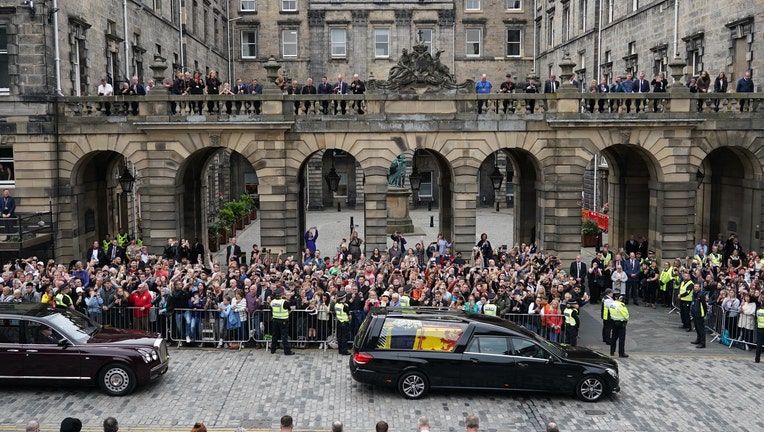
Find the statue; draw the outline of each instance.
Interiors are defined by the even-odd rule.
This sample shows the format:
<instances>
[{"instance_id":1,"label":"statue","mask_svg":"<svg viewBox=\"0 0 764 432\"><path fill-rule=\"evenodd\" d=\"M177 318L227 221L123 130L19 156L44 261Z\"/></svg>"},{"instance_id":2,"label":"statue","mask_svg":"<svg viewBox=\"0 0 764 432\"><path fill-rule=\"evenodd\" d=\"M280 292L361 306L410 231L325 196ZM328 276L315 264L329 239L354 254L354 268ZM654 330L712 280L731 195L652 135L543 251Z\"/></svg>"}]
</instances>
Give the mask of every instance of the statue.
<instances>
[{"instance_id":1,"label":"statue","mask_svg":"<svg viewBox=\"0 0 764 432\"><path fill-rule=\"evenodd\" d=\"M391 164L387 178L387 184L394 187L403 188L404 179L406 170L406 158L405 154L400 154Z\"/></svg>"},{"instance_id":2,"label":"statue","mask_svg":"<svg viewBox=\"0 0 764 432\"><path fill-rule=\"evenodd\" d=\"M368 80L366 89L383 92L387 91L404 92L418 89L430 91L448 90L471 91L474 87L474 82L468 80L461 84L457 83L453 74L451 74L449 68L441 62L441 54L445 51L437 50L433 56L428 50L428 47L420 40L411 51L403 49L397 64L390 69L388 80Z\"/></svg>"}]
</instances>

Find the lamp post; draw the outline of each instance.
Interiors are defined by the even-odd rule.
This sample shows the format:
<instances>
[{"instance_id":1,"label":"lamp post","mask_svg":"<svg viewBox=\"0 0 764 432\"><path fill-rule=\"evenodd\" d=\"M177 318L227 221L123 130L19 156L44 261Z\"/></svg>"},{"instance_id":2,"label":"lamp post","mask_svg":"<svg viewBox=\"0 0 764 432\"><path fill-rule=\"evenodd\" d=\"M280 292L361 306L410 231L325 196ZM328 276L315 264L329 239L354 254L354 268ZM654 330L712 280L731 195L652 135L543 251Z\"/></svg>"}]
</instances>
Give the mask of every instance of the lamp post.
<instances>
[{"instance_id":1,"label":"lamp post","mask_svg":"<svg viewBox=\"0 0 764 432\"><path fill-rule=\"evenodd\" d=\"M136 179L135 175L131 172L127 165L121 176L117 179L123 191L131 195L131 208L133 216L133 238L137 240L137 218L135 202L135 197L134 186Z\"/></svg>"},{"instance_id":2,"label":"lamp post","mask_svg":"<svg viewBox=\"0 0 764 432\"><path fill-rule=\"evenodd\" d=\"M699 190L703 182L705 176L704 172L700 171L700 169L698 169L695 177L697 182L697 186Z\"/></svg>"},{"instance_id":3,"label":"lamp post","mask_svg":"<svg viewBox=\"0 0 764 432\"><path fill-rule=\"evenodd\" d=\"M232 83L232 84L236 81L234 77L235 71L235 66L232 61L232 46L231 23L232 21L236 21L241 19L244 17L236 17L232 18L227 18L227 38L228 76L228 82Z\"/></svg>"},{"instance_id":4,"label":"lamp post","mask_svg":"<svg viewBox=\"0 0 764 432\"><path fill-rule=\"evenodd\" d=\"M332 193L332 197L334 198L334 193L338 190L340 179L340 177L335 170L334 159L335 154L333 150L332 155L332 165L330 171L324 176L325 182L326 180L327 185ZM337 206L338 212L341 211L341 206L338 200Z\"/></svg>"},{"instance_id":5,"label":"lamp post","mask_svg":"<svg viewBox=\"0 0 764 432\"><path fill-rule=\"evenodd\" d=\"M495 164L492 172L489 177L491 181L495 194L496 212L499 212L499 200L497 194L501 187L502 183L504 179L504 175L499 171L498 165Z\"/></svg>"},{"instance_id":6,"label":"lamp post","mask_svg":"<svg viewBox=\"0 0 764 432\"><path fill-rule=\"evenodd\" d=\"M415 150L413 157L413 168L411 173L409 177L410 186L413 192L417 192L420 190L422 178L422 175L418 169L417 162L417 154L418 150Z\"/></svg>"}]
</instances>

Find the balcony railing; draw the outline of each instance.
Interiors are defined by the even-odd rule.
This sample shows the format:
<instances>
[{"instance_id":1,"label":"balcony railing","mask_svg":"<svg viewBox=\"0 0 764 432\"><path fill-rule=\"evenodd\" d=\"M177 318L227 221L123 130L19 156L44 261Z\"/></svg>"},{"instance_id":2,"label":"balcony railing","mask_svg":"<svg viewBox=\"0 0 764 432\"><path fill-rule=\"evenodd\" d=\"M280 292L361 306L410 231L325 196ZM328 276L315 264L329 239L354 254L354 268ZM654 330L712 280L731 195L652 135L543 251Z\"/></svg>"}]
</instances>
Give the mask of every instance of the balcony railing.
<instances>
[{"instance_id":1,"label":"balcony railing","mask_svg":"<svg viewBox=\"0 0 764 432\"><path fill-rule=\"evenodd\" d=\"M614 93L581 93L570 92L555 94L502 94L398 95L369 94L363 95L240 95L224 96L192 95L182 96L166 95L99 97L65 97L60 99L60 114L66 117L111 117L118 119L137 117L168 117L170 121L269 121L275 118L298 118L308 116L390 116L411 114L458 115L476 115L480 118L513 117L556 113L579 114L584 118L615 118L641 113L649 118L658 118L668 113L689 113L713 115L719 113L758 113L764 111L764 93L654 93L636 94Z\"/></svg>"}]
</instances>

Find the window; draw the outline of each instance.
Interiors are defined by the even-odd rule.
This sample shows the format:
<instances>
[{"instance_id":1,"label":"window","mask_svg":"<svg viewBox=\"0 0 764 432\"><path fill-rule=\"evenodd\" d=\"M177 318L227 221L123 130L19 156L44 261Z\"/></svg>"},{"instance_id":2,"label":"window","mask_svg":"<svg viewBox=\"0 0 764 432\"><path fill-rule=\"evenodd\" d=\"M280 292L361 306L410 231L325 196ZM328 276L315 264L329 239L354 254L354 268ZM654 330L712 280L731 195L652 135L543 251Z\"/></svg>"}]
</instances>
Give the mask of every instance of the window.
<instances>
[{"instance_id":1,"label":"window","mask_svg":"<svg viewBox=\"0 0 764 432\"><path fill-rule=\"evenodd\" d=\"M297 30L292 29L288 30L282 30L282 57L297 57L297 52L298 34Z\"/></svg>"},{"instance_id":2,"label":"window","mask_svg":"<svg viewBox=\"0 0 764 432\"><path fill-rule=\"evenodd\" d=\"M586 30L587 24L588 0L580 0L579 7L579 30Z\"/></svg>"},{"instance_id":3,"label":"window","mask_svg":"<svg viewBox=\"0 0 764 432\"><path fill-rule=\"evenodd\" d=\"M12 147L0 147L0 186L13 186L15 183L15 170Z\"/></svg>"},{"instance_id":4,"label":"window","mask_svg":"<svg viewBox=\"0 0 764 432\"><path fill-rule=\"evenodd\" d=\"M519 29L507 29L506 54L507 57L520 57L522 52L521 47L522 49L521 39L522 41L522 31Z\"/></svg>"},{"instance_id":5,"label":"window","mask_svg":"<svg viewBox=\"0 0 764 432\"><path fill-rule=\"evenodd\" d=\"M522 4L521 0L506 0L506 9L509 10L521 10L522 8Z\"/></svg>"},{"instance_id":6,"label":"window","mask_svg":"<svg viewBox=\"0 0 764 432\"><path fill-rule=\"evenodd\" d=\"M570 37L570 9L567 3L563 9L562 16L562 40L563 42L567 41Z\"/></svg>"},{"instance_id":7,"label":"window","mask_svg":"<svg viewBox=\"0 0 764 432\"><path fill-rule=\"evenodd\" d=\"M282 0L281 3L281 11L296 11L297 9L297 0Z\"/></svg>"},{"instance_id":8,"label":"window","mask_svg":"<svg viewBox=\"0 0 764 432\"><path fill-rule=\"evenodd\" d=\"M632 11L634 11L638 10L639 6L639 0L632 0Z\"/></svg>"},{"instance_id":9,"label":"window","mask_svg":"<svg viewBox=\"0 0 764 432\"><path fill-rule=\"evenodd\" d=\"M20 320L16 319L2 319L0 322L0 343L4 343L11 344L20 342Z\"/></svg>"},{"instance_id":10,"label":"window","mask_svg":"<svg viewBox=\"0 0 764 432\"><path fill-rule=\"evenodd\" d=\"M480 57L481 55L482 33L481 29L470 28L472 29L466 29L466 57Z\"/></svg>"},{"instance_id":11,"label":"window","mask_svg":"<svg viewBox=\"0 0 764 432\"><path fill-rule=\"evenodd\" d=\"M254 0L241 0L240 3L240 11L255 11L256 9L256 1Z\"/></svg>"},{"instance_id":12,"label":"window","mask_svg":"<svg viewBox=\"0 0 764 432\"><path fill-rule=\"evenodd\" d=\"M548 16L547 23L547 43L548 47L552 47L554 44L554 19L553 14L549 14Z\"/></svg>"},{"instance_id":13,"label":"window","mask_svg":"<svg viewBox=\"0 0 764 432\"><path fill-rule=\"evenodd\" d=\"M85 35L86 27L80 23L74 22L70 22L70 57L71 73L70 77L72 84L72 95L79 96L88 95L88 63L86 37Z\"/></svg>"},{"instance_id":14,"label":"window","mask_svg":"<svg viewBox=\"0 0 764 432\"><path fill-rule=\"evenodd\" d=\"M0 94L8 94L10 85L9 66L8 44L7 29L5 26L0 27Z\"/></svg>"},{"instance_id":15,"label":"window","mask_svg":"<svg viewBox=\"0 0 764 432\"><path fill-rule=\"evenodd\" d=\"M385 58L389 57L390 43L390 29L377 29L374 31L375 51L375 57L380 58Z\"/></svg>"},{"instance_id":16,"label":"window","mask_svg":"<svg viewBox=\"0 0 764 432\"><path fill-rule=\"evenodd\" d=\"M636 42L630 42L628 45L627 56L623 58L625 61L625 68L626 72L636 73L638 70L638 57L637 53Z\"/></svg>"},{"instance_id":17,"label":"window","mask_svg":"<svg viewBox=\"0 0 764 432\"><path fill-rule=\"evenodd\" d=\"M615 0L605 0L608 2L607 7L607 23L611 23L613 21L614 17L614 8L613 1Z\"/></svg>"},{"instance_id":18,"label":"window","mask_svg":"<svg viewBox=\"0 0 764 432\"><path fill-rule=\"evenodd\" d=\"M481 10L481 4L480 0L466 0L465 3L465 9L468 11L477 11Z\"/></svg>"},{"instance_id":19,"label":"window","mask_svg":"<svg viewBox=\"0 0 764 432\"><path fill-rule=\"evenodd\" d=\"M419 198L431 198L433 190L433 171L425 171L420 173L422 174L421 180L420 187L418 194Z\"/></svg>"},{"instance_id":20,"label":"window","mask_svg":"<svg viewBox=\"0 0 764 432\"><path fill-rule=\"evenodd\" d=\"M699 75L703 68L702 59L703 61L703 36L699 35L685 40L687 49L687 64L689 68L689 73L695 75Z\"/></svg>"},{"instance_id":21,"label":"window","mask_svg":"<svg viewBox=\"0 0 764 432\"><path fill-rule=\"evenodd\" d=\"M518 356L534 358L544 359L548 358L548 354L540 347L532 341L524 339L516 338L511 338L512 348L513 346L512 354Z\"/></svg>"},{"instance_id":22,"label":"window","mask_svg":"<svg viewBox=\"0 0 764 432\"><path fill-rule=\"evenodd\" d=\"M507 338L501 337L478 336L473 339L465 352L498 355L510 355Z\"/></svg>"},{"instance_id":23,"label":"window","mask_svg":"<svg viewBox=\"0 0 764 432\"><path fill-rule=\"evenodd\" d=\"M335 28L330 30L331 46L331 57L336 58L342 58L346 57L347 53L347 30Z\"/></svg>"},{"instance_id":24,"label":"window","mask_svg":"<svg viewBox=\"0 0 764 432\"><path fill-rule=\"evenodd\" d=\"M417 32L417 38L419 42L427 47L428 52L432 53L433 29L419 29Z\"/></svg>"},{"instance_id":25,"label":"window","mask_svg":"<svg viewBox=\"0 0 764 432\"><path fill-rule=\"evenodd\" d=\"M241 33L241 58L257 58L257 30L242 30Z\"/></svg>"},{"instance_id":26,"label":"window","mask_svg":"<svg viewBox=\"0 0 764 432\"><path fill-rule=\"evenodd\" d=\"M384 323L377 341L377 349L402 349L424 351L440 351L453 352L467 325L462 323L443 323L404 319L389 317Z\"/></svg>"},{"instance_id":27,"label":"window","mask_svg":"<svg viewBox=\"0 0 764 432\"><path fill-rule=\"evenodd\" d=\"M653 57L653 75L657 75L662 72L666 73L667 53L667 46L658 46L651 49Z\"/></svg>"}]
</instances>

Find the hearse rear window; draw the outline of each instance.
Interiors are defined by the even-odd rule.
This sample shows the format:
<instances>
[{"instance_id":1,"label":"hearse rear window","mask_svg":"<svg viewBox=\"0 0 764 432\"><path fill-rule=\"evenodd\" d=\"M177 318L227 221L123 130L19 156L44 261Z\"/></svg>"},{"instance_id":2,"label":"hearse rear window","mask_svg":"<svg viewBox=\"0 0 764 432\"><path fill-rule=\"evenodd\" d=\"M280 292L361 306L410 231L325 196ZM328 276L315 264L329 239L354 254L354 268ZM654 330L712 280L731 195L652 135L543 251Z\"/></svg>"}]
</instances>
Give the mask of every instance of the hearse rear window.
<instances>
[{"instance_id":1,"label":"hearse rear window","mask_svg":"<svg viewBox=\"0 0 764 432\"><path fill-rule=\"evenodd\" d=\"M459 339L468 325L464 323L438 322L423 321L406 319L388 318L384 324L378 339L377 349L397 349L423 351L430 351L453 352Z\"/></svg>"}]
</instances>

